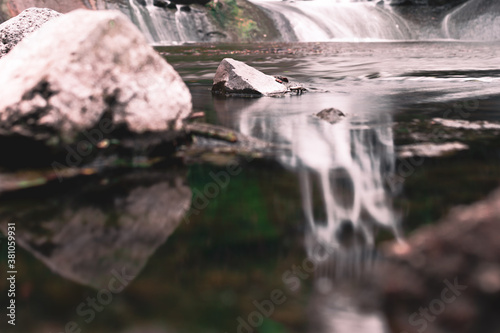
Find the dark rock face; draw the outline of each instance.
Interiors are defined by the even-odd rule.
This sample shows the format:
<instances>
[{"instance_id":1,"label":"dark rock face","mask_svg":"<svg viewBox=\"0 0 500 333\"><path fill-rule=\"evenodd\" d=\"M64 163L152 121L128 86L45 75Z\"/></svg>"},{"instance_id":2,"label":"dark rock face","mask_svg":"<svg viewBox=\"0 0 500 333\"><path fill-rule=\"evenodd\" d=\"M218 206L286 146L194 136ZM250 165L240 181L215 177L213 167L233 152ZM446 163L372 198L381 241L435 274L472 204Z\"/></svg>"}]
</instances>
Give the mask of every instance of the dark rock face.
<instances>
[{"instance_id":1,"label":"dark rock face","mask_svg":"<svg viewBox=\"0 0 500 333\"><path fill-rule=\"evenodd\" d=\"M335 108L329 108L323 110L316 114L315 115L315 116L328 122L333 124L339 121L345 117L345 114L341 111Z\"/></svg>"},{"instance_id":2,"label":"dark rock face","mask_svg":"<svg viewBox=\"0 0 500 333\"><path fill-rule=\"evenodd\" d=\"M0 61L0 138L14 138L34 141L60 149L66 144L74 143L86 131L100 129L102 133L107 128L122 128L128 133L174 132L182 128L182 121L191 111L191 96L185 84L175 70L149 46L141 32L122 13L111 11L97 11L77 10L52 21L23 41L11 52Z\"/></svg>"},{"instance_id":3,"label":"dark rock face","mask_svg":"<svg viewBox=\"0 0 500 333\"><path fill-rule=\"evenodd\" d=\"M61 14L53 10L45 8L30 8L25 10L17 16L5 22L0 25L0 59L5 55L24 38L41 27L45 23L50 20L61 15Z\"/></svg>"},{"instance_id":4,"label":"dark rock face","mask_svg":"<svg viewBox=\"0 0 500 333\"><path fill-rule=\"evenodd\" d=\"M274 77L267 75L244 63L230 58L224 58L221 62L216 72L213 83L212 92L213 94L224 95L239 94L237 95L266 96L279 95L287 92L287 87L280 83L278 83Z\"/></svg>"},{"instance_id":5,"label":"dark rock face","mask_svg":"<svg viewBox=\"0 0 500 333\"><path fill-rule=\"evenodd\" d=\"M204 5L208 4L211 0L172 0L171 2L176 3L174 4L187 5L195 4Z\"/></svg>"},{"instance_id":6,"label":"dark rock face","mask_svg":"<svg viewBox=\"0 0 500 333\"><path fill-rule=\"evenodd\" d=\"M429 333L442 332L500 332L500 320L497 310L500 306L500 189L486 199L467 207L457 207L443 220L436 225L417 231L409 239L407 244L395 244L386 249L387 262L381 271L382 291L385 296L385 311L388 316L394 332L415 332L424 330ZM421 312L419 308L426 309L427 314Z\"/></svg>"},{"instance_id":7,"label":"dark rock face","mask_svg":"<svg viewBox=\"0 0 500 333\"><path fill-rule=\"evenodd\" d=\"M456 6L461 4L467 1L468 0L392 0L389 5L400 6L407 6L405 5L412 6L446 6L444 5L452 6Z\"/></svg>"},{"instance_id":8,"label":"dark rock face","mask_svg":"<svg viewBox=\"0 0 500 333\"><path fill-rule=\"evenodd\" d=\"M168 6L168 2L164 0L154 0L153 5L161 8L167 8Z\"/></svg>"},{"instance_id":9,"label":"dark rock face","mask_svg":"<svg viewBox=\"0 0 500 333\"><path fill-rule=\"evenodd\" d=\"M69 0L65 1L57 0L3 0L0 9L4 13L7 18L11 18L17 16L24 10L35 7L41 9L51 9L61 13L66 13L78 9L91 9L96 10L99 3L103 4L102 0L93 1L83 0ZM104 0L107 2L122 2L128 0Z\"/></svg>"}]
</instances>

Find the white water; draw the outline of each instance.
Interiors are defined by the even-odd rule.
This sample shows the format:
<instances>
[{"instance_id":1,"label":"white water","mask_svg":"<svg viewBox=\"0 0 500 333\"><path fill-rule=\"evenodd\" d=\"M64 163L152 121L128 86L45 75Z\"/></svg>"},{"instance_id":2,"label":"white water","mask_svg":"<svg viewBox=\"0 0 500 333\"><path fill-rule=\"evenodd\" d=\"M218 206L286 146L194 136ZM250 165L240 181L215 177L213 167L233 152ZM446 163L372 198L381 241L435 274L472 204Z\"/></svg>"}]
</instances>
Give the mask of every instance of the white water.
<instances>
[{"instance_id":1,"label":"white water","mask_svg":"<svg viewBox=\"0 0 500 333\"><path fill-rule=\"evenodd\" d=\"M308 251L311 257L315 243L336 250L342 247L338 234L344 223L350 224L354 230L362 239L362 244L372 246L374 242L374 230L375 226L384 227L392 231L398 237L398 217L392 209L390 181L394 173L395 163L391 118L369 119L370 123L376 121L376 125L366 126L366 120L359 117L355 120L349 118L333 125L308 114L290 114L285 109L276 114L263 114L257 110L270 110L277 108L275 99L262 99L256 101L241 112L236 128L244 134L290 146L285 152L279 152L277 157L283 165L298 172L302 196L303 212L312 237ZM314 197L321 198L321 207L314 201Z\"/></svg>"},{"instance_id":2,"label":"white water","mask_svg":"<svg viewBox=\"0 0 500 333\"><path fill-rule=\"evenodd\" d=\"M205 13L193 8L188 12L181 11L180 6L175 10L160 8L153 5L153 0L146 0L146 6L141 5L134 0L128 0L130 12L129 15L134 22L144 34L150 43L155 44L167 44L187 42L198 42L205 41L209 32L214 30Z\"/></svg>"},{"instance_id":3,"label":"white water","mask_svg":"<svg viewBox=\"0 0 500 333\"><path fill-rule=\"evenodd\" d=\"M297 41L304 42L349 41L347 42L429 39L479 40L483 41L500 40L500 2L493 0L471 0L453 10L443 18L441 32L438 27L422 26L414 23L410 23L397 14L390 5L376 1L334 0L249 0L259 7L272 19L280 36L279 41L292 42ZM175 10L160 8L153 5L153 0L146 0L146 7L133 0L128 0L128 8L122 8L152 44L172 44L190 42L219 41L225 38L211 22L206 12L193 6L189 12L180 10L180 6Z\"/></svg>"},{"instance_id":4,"label":"white water","mask_svg":"<svg viewBox=\"0 0 500 333\"><path fill-rule=\"evenodd\" d=\"M389 5L377 5L374 1L368 2L364 1L336 0L292 1L270 0L252 0L253 3L264 9L273 20L284 41L365 41L388 40L402 40L411 39L410 29L403 19L393 12Z\"/></svg>"}]
</instances>

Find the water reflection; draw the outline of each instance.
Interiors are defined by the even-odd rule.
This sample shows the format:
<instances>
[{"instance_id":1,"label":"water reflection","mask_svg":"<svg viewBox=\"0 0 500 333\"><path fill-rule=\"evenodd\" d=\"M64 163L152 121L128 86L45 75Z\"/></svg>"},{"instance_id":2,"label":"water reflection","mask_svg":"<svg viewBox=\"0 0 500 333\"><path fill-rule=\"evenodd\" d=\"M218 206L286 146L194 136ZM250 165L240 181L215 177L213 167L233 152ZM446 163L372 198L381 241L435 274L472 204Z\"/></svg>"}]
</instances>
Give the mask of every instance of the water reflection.
<instances>
[{"instance_id":1,"label":"water reflection","mask_svg":"<svg viewBox=\"0 0 500 333\"><path fill-rule=\"evenodd\" d=\"M185 184L185 172L177 171L162 172L150 171L132 173L125 175L102 179L98 182L92 182L68 187L63 184L7 195L3 195L0 207L0 227L4 233L8 222L16 221L16 242L43 262L53 271L70 280L99 289L106 287L115 272L120 272L130 279L138 275L156 249L173 233L190 205L191 191Z\"/></svg>"},{"instance_id":2,"label":"water reflection","mask_svg":"<svg viewBox=\"0 0 500 333\"><path fill-rule=\"evenodd\" d=\"M218 118L227 126L233 126L245 134L276 143L286 148L277 152L277 158L284 166L297 172L301 190L304 216L309 227L305 237L305 246L310 260L315 265L315 291L310 303L312 332L387 332L387 326L379 310L380 306L376 293L370 282L377 258L374 246L376 229L381 227L389 230L399 238L399 219L392 207L391 200L394 191L389 182L394 174L395 162L391 116L387 114L359 113L350 116L334 125L312 116L313 112L319 112L313 106L308 113L297 111L286 102L268 99L252 100L215 100ZM304 110L304 100L298 101L300 105ZM232 110L240 110L237 114Z\"/></svg>"}]
</instances>

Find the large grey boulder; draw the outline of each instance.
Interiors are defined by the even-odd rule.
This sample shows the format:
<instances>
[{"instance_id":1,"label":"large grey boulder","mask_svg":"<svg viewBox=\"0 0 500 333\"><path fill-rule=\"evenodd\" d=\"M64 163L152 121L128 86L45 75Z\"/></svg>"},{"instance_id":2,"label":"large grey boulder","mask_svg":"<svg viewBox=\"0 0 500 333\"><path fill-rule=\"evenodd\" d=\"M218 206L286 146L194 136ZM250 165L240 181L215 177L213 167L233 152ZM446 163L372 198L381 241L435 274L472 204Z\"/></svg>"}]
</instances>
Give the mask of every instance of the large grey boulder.
<instances>
[{"instance_id":1,"label":"large grey boulder","mask_svg":"<svg viewBox=\"0 0 500 333\"><path fill-rule=\"evenodd\" d=\"M15 17L5 22L0 25L0 59L5 55L25 37L38 29L48 21L61 15L61 14L56 11L46 8L28 8Z\"/></svg>"},{"instance_id":2,"label":"large grey boulder","mask_svg":"<svg viewBox=\"0 0 500 333\"><path fill-rule=\"evenodd\" d=\"M278 95L286 93L288 89L285 85L278 83L274 77L267 75L244 63L231 58L226 58L221 61L214 78L212 91L214 94L225 95L237 94L238 95L262 95L267 96Z\"/></svg>"},{"instance_id":3,"label":"large grey boulder","mask_svg":"<svg viewBox=\"0 0 500 333\"><path fill-rule=\"evenodd\" d=\"M16 48L0 61L0 136L20 136L49 142L53 145L64 143L73 143L82 132L91 129L102 128L100 120L111 119L113 127L132 133L173 132L181 128L183 120L192 110L191 97L188 89L176 71L150 47L142 34L126 16L117 11L99 11L77 10L51 21L19 43Z\"/></svg>"}]
</instances>

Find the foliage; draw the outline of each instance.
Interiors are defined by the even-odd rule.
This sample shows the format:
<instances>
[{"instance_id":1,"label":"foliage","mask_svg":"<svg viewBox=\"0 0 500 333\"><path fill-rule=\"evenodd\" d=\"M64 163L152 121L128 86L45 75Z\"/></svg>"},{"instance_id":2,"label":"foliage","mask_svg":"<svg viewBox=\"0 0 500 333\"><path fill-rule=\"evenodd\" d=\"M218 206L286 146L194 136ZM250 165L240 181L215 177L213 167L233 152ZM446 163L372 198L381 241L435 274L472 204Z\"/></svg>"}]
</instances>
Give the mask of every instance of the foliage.
<instances>
[{"instance_id":1,"label":"foliage","mask_svg":"<svg viewBox=\"0 0 500 333\"><path fill-rule=\"evenodd\" d=\"M210 13L217 23L228 32L235 32L239 40L246 41L254 39L256 35L261 34L260 28L254 20L246 16L246 12L242 7L238 0L217 0L208 4L207 5Z\"/></svg>"}]
</instances>

